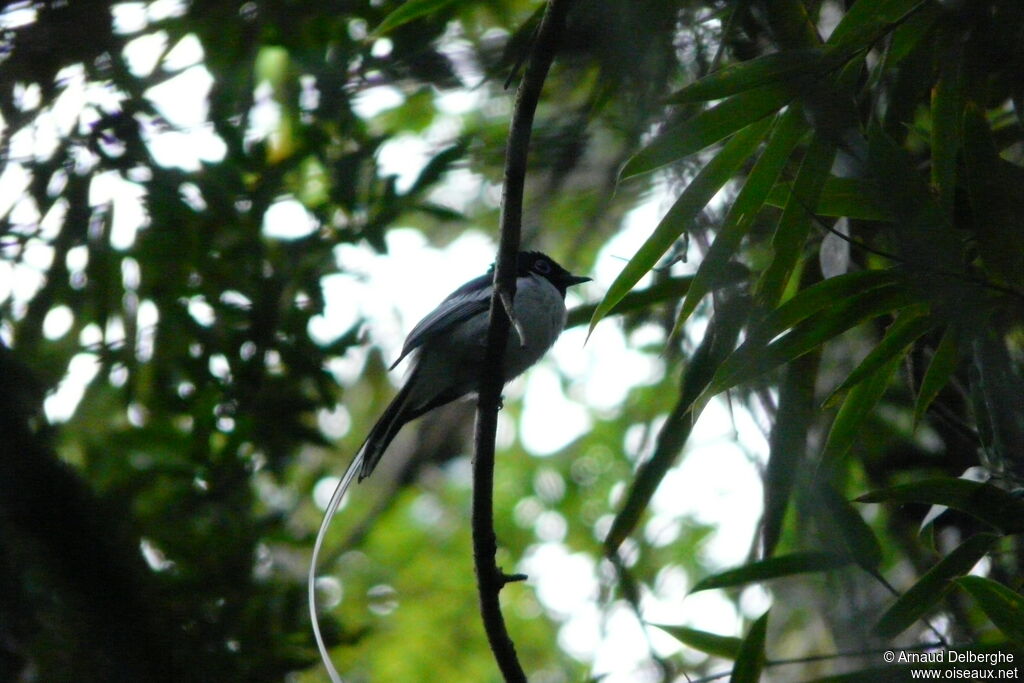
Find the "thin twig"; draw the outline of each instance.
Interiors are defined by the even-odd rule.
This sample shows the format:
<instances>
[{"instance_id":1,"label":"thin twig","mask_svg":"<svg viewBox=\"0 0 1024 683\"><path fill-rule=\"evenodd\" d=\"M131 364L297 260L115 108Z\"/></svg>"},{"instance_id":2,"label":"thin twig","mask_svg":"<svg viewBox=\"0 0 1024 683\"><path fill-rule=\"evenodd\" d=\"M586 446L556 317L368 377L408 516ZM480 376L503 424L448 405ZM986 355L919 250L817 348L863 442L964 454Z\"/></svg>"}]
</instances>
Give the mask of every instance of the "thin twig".
<instances>
[{"instance_id":1,"label":"thin twig","mask_svg":"<svg viewBox=\"0 0 1024 683\"><path fill-rule=\"evenodd\" d=\"M495 437L504 376L503 368L504 354L511 327L509 316L515 291L517 255L519 250L522 218L522 207L529 141L535 112L542 88L562 33L571 0L550 0L545 10L524 75L516 94L506 154L500 230L500 246L494 274L494 292L490 305L490 318L485 359L481 377L476 427L473 485L473 549L482 619L492 652L505 681L525 682L526 678L500 611L499 592L508 582L525 578L520 575L506 575L497 565L495 559L497 543L493 522L493 493Z\"/></svg>"}]
</instances>

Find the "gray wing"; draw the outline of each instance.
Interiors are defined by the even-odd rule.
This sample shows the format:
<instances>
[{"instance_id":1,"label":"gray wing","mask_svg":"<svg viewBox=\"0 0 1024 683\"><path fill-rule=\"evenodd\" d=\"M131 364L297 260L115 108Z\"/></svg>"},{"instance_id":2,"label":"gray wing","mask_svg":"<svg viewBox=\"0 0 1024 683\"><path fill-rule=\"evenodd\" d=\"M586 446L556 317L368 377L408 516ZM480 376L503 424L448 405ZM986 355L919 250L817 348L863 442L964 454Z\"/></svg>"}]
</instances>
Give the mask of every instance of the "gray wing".
<instances>
[{"instance_id":1,"label":"gray wing","mask_svg":"<svg viewBox=\"0 0 1024 683\"><path fill-rule=\"evenodd\" d=\"M431 338L460 322L488 310L491 296L492 275L488 273L469 281L453 292L439 305L419 322L407 336L401 354L389 369L394 369L406 356Z\"/></svg>"}]
</instances>

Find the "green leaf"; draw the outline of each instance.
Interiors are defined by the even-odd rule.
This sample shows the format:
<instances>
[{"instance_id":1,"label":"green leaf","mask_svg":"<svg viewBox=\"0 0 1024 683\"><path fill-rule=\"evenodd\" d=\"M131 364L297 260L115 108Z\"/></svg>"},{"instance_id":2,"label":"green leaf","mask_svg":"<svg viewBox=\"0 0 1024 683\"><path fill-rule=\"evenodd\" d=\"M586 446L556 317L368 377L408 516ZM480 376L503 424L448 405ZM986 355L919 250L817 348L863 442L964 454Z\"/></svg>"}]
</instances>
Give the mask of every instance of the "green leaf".
<instances>
[{"instance_id":1,"label":"green leaf","mask_svg":"<svg viewBox=\"0 0 1024 683\"><path fill-rule=\"evenodd\" d=\"M826 179L814 208L814 213L824 216L835 217L845 217L863 220L892 222L895 218L881 197L881 190L875 181L861 178L841 178L829 175ZM790 198L793 183L782 183L774 188L766 201L769 205L781 208L785 207Z\"/></svg>"},{"instance_id":2,"label":"green leaf","mask_svg":"<svg viewBox=\"0 0 1024 683\"><path fill-rule=\"evenodd\" d=\"M723 298L701 342L682 375L679 399L659 433L652 456L639 467L621 508L614 519L604 543L606 555L612 555L636 526L665 475L676 460L688 438L699 412L693 402L702 392L721 362L733 349L741 327L749 312L749 300L745 297Z\"/></svg>"},{"instance_id":3,"label":"green leaf","mask_svg":"<svg viewBox=\"0 0 1024 683\"><path fill-rule=\"evenodd\" d=\"M890 30L892 26L899 23L910 13L919 7L927 4L929 0L858 0L845 14L826 42L831 46L849 45L859 47L866 47Z\"/></svg>"},{"instance_id":4,"label":"green leaf","mask_svg":"<svg viewBox=\"0 0 1024 683\"><path fill-rule=\"evenodd\" d=\"M926 615L948 592L952 587L951 580L969 572L1001 537L990 533L981 533L973 536L959 546L929 570L909 589L901 596L883 613L875 627L876 633L883 638L891 638L897 636L916 621Z\"/></svg>"},{"instance_id":5,"label":"green leaf","mask_svg":"<svg viewBox=\"0 0 1024 683\"><path fill-rule=\"evenodd\" d=\"M951 219L934 200L929 186L917 169L913 157L876 125L869 130L869 168L885 190L883 197L896 219L898 228L892 232L899 246L899 252L909 276L908 281L923 298L938 305L948 306L966 291L959 273L963 272L964 248L962 236L953 228Z\"/></svg>"},{"instance_id":6,"label":"green leaf","mask_svg":"<svg viewBox=\"0 0 1024 683\"><path fill-rule=\"evenodd\" d=\"M758 683L766 660L765 647L767 624L769 612L765 612L761 617L754 622L743 640L740 650L736 658L734 667L730 679L730 683Z\"/></svg>"},{"instance_id":7,"label":"green leaf","mask_svg":"<svg viewBox=\"0 0 1024 683\"><path fill-rule=\"evenodd\" d=\"M874 374L881 368L888 365L894 360L898 361L903 358L915 342L922 336L935 327L935 320L927 315L921 315L918 310L904 309L893 323L879 343L829 396L824 402L824 406L831 406L841 394Z\"/></svg>"},{"instance_id":8,"label":"green leaf","mask_svg":"<svg viewBox=\"0 0 1024 683\"><path fill-rule=\"evenodd\" d=\"M838 539L852 560L860 567L875 575L882 559L882 551L881 546L874 533L850 502L826 482L820 482L816 492L829 516L830 522L838 533Z\"/></svg>"},{"instance_id":9,"label":"green leaf","mask_svg":"<svg viewBox=\"0 0 1024 683\"><path fill-rule=\"evenodd\" d=\"M899 365L901 358L897 356L889 360L873 371L871 375L854 387L845 398L831 426L821 457L819 467L819 475L827 480L836 469L838 462L849 450L867 418L875 407L889 385L892 377Z\"/></svg>"},{"instance_id":10,"label":"green leaf","mask_svg":"<svg viewBox=\"0 0 1024 683\"><path fill-rule=\"evenodd\" d=\"M759 87L769 85L777 82L827 71L831 67L824 59L824 51L820 49L799 49L778 52L728 66L710 74L669 96L668 103L681 104L721 99Z\"/></svg>"},{"instance_id":11,"label":"green leaf","mask_svg":"<svg viewBox=\"0 0 1024 683\"><path fill-rule=\"evenodd\" d=\"M408 0L385 17L368 38L375 39L392 30L425 15L438 11L450 4L455 0Z\"/></svg>"},{"instance_id":12,"label":"green leaf","mask_svg":"<svg viewBox=\"0 0 1024 683\"><path fill-rule=\"evenodd\" d=\"M992 485L953 478L934 478L873 491L858 498L856 502L873 503L887 502L941 505L964 512L1006 533L1024 532L1024 501L1003 490Z\"/></svg>"},{"instance_id":13,"label":"green leaf","mask_svg":"<svg viewBox=\"0 0 1024 683\"><path fill-rule=\"evenodd\" d=\"M999 155L983 113L976 105L970 105L964 115L964 157L972 215L971 223L977 239L978 251L986 267L1009 283L1024 285L1024 238L1020 230L1021 217L1024 213L1024 198L1020 189L1024 186L1024 170L1002 159Z\"/></svg>"},{"instance_id":14,"label":"green leaf","mask_svg":"<svg viewBox=\"0 0 1024 683\"><path fill-rule=\"evenodd\" d=\"M704 166L683 192L659 223L652 234L625 266L623 270L613 282L592 316L589 332L592 332L597 323L656 265L658 261L679 237L687 231L696 217L713 197L732 177L754 152L767 132L770 122L766 120L755 123L736 134L708 164Z\"/></svg>"},{"instance_id":15,"label":"green leaf","mask_svg":"<svg viewBox=\"0 0 1024 683\"><path fill-rule=\"evenodd\" d=\"M816 47L820 44L820 39L814 26L814 22L809 16L806 4L803 0L774 0L771 7L771 11L764 13L775 39L780 46L787 49L798 49Z\"/></svg>"},{"instance_id":16,"label":"green leaf","mask_svg":"<svg viewBox=\"0 0 1024 683\"><path fill-rule=\"evenodd\" d=\"M871 84L877 88L877 77L884 73L893 73L901 62L913 54L922 41L930 36L933 28L939 17L944 15L944 9L933 2L919 9L910 17L893 30L880 68L876 70L876 76Z\"/></svg>"},{"instance_id":17,"label":"green leaf","mask_svg":"<svg viewBox=\"0 0 1024 683\"><path fill-rule=\"evenodd\" d=\"M727 659L735 659L739 653L743 641L739 638L720 635L682 626L651 624L668 633L685 645L704 653Z\"/></svg>"},{"instance_id":18,"label":"green leaf","mask_svg":"<svg viewBox=\"0 0 1024 683\"><path fill-rule=\"evenodd\" d=\"M812 352L803 356L789 365L779 386L778 406L770 435L770 451L765 473L764 511L761 536L763 558L772 556L780 538L790 498L797 478L806 457L808 431L816 413L815 391L821 354Z\"/></svg>"},{"instance_id":19,"label":"green leaf","mask_svg":"<svg viewBox=\"0 0 1024 683\"><path fill-rule=\"evenodd\" d=\"M661 280L642 290L634 290L629 292L605 313L604 317L646 309L665 301L674 301L684 296L690 287L693 277L688 275L681 277L672 277ZM583 305L570 310L567 316L566 329L588 323L597 311L599 303Z\"/></svg>"},{"instance_id":20,"label":"green leaf","mask_svg":"<svg viewBox=\"0 0 1024 683\"><path fill-rule=\"evenodd\" d=\"M652 171L693 154L772 114L788 104L798 95L792 88L784 84L761 87L735 95L711 108L702 111L693 117L672 124L645 148L628 160L620 173L620 179L625 179Z\"/></svg>"},{"instance_id":21,"label":"green leaf","mask_svg":"<svg viewBox=\"0 0 1024 683\"><path fill-rule=\"evenodd\" d=\"M819 552L798 552L753 562L704 578L693 587L691 593L712 589L735 587L798 574L828 571L846 566L854 562L850 557L835 553Z\"/></svg>"},{"instance_id":22,"label":"green leaf","mask_svg":"<svg viewBox=\"0 0 1024 683\"><path fill-rule=\"evenodd\" d=\"M831 307L812 315L798 324L782 337L766 346L762 342L767 336L760 330L754 334L721 365L706 392L708 397L742 383L750 381L782 364L793 360L857 325L916 302L904 287L897 285L887 285L833 302Z\"/></svg>"},{"instance_id":23,"label":"green leaf","mask_svg":"<svg viewBox=\"0 0 1024 683\"><path fill-rule=\"evenodd\" d=\"M415 196L430 189L459 161L464 157L468 146L468 140L462 140L442 150L437 154L425 165L405 196Z\"/></svg>"},{"instance_id":24,"label":"green leaf","mask_svg":"<svg viewBox=\"0 0 1024 683\"><path fill-rule=\"evenodd\" d=\"M840 275L817 283L799 292L793 297L771 312L749 332L750 339L766 343L793 326L821 311L830 308L838 301L843 301L881 288L893 286L901 282L901 275L894 269L860 271Z\"/></svg>"},{"instance_id":25,"label":"green leaf","mask_svg":"<svg viewBox=\"0 0 1024 683\"><path fill-rule=\"evenodd\" d=\"M1024 596L992 580L975 576L967 576L956 579L956 583L966 590L974 599L992 622L1006 637L1020 645L1024 645Z\"/></svg>"},{"instance_id":26,"label":"green leaf","mask_svg":"<svg viewBox=\"0 0 1024 683\"><path fill-rule=\"evenodd\" d=\"M799 260L811 228L812 212L832 165L835 154L835 147L825 134L818 130L813 137L793 183L789 200L779 220L771 242L773 259L759 280L756 289L762 302L769 308L775 307L782 295L783 290Z\"/></svg>"},{"instance_id":27,"label":"green leaf","mask_svg":"<svg viewBox=\"0 0 1024 683\"><path fill-rule=\"evenodd\" d=\"M701 263L675 323L677 329L688 319L721 271L726 268L764 203L768 194L807 127L800 107L794 105L778 119L762 154L754 165L747 179L732 205L715 239Z\"/></svg>"},{"instance_id":28,"label":"green leaf","mask_svg":"<svg viewBox=\"0 0 1024 683\"><path fill-rule=\"evenodd\" d=\"M944 333L923 377L915 404L914 419L915 426L920 422L932 402L941 390L949 381L956 369L959 359L959 329L951 324Z\"/></svg>"},{"instance_id":29,"label":"green leaf","mask_svg":"<svg viewBox=\"0 0 1024 683\"><path fill-rule=\"evenodd\" d=\"M955 197L957 161L961 140L961 121L964 104L963 54L962 46L955 28L951 25L939 35L947 40L949 52L939 66L940 75L932 91L931 112L931 182L936 189L941 207L947 215L952 215Z\"/></svg>"}]
</instances>

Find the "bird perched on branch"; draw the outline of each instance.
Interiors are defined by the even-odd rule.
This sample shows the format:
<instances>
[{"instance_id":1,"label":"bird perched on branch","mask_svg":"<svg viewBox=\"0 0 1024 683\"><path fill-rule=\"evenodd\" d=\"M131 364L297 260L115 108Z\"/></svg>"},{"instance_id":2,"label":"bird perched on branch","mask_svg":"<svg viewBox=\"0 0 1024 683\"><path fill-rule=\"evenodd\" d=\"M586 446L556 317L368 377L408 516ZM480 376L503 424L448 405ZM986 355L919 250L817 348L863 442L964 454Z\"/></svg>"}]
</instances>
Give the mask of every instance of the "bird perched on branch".
<instances>
[{"instance_id":1,"label":"bird perched on branch","mask_svg":"<svg viewBox=\"0 0 1024 683\"><path fill-rule=\"evenodd\" d=\"M369 476L403 425L430 411L476 391L478 387L484 361L489 323L489 310L493 288L493 264L487 273L467 282L453 292L415 326L406 339L401 353L391 369L409 355L413 360L405 383L370 431L332 495L316 539L310 566L308 590L310 614L318 647L333 681L341 681L329 658L320 632L315 605L315 572L317 559L327 528L354 477L360 481ZM540 252L520 252L517 256L516 291L511 314L512 324L504 355L504 382L510 381L535 363L553 344L564 328L566 320L565 296L568 288L591 279L573 275L551 258Z\"/></svg>"}]
</instances>

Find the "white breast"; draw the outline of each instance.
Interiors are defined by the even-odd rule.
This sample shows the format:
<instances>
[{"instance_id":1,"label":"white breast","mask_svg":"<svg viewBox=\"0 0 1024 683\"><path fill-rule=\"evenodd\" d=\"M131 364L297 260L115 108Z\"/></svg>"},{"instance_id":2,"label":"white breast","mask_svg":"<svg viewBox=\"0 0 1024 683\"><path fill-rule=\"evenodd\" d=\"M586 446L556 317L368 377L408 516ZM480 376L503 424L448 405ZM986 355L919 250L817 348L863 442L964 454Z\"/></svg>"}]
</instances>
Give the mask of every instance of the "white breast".
<instances>
[{"instance_id":1,"label":"white breast","mask_svg":"<svg viewBox=\"0 0 1024 683\"><path fill-rule=\"evenodd\" d=\"M505 370L507 380L517 376L537 361L553 344L564 328L567 314L562 295L547 279L532 273L529 277L518 278L516 298L513 306L516 318L524 332L525 347L515 330L511 331L506 351Z\"/></svg>"}]
</instances>

